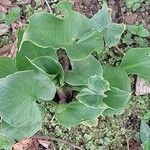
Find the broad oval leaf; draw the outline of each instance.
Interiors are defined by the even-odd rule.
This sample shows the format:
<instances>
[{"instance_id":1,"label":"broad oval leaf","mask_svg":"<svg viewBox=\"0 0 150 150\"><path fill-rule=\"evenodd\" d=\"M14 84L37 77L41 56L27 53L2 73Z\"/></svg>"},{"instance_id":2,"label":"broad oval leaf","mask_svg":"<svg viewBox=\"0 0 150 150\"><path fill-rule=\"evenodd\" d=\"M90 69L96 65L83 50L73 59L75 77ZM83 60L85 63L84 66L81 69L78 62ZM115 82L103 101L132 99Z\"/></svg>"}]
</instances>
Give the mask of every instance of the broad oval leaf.
<instances>
[{"instance_id":1,"label":"broad oval leaf","mask_svg":"<svg viewBox=\"0 0 150 150\"><path fill-rule=\"evenodd\" d=\"M129 50L123 58L120 66L122 68L129 74L135 74L146 77L147 78L149 78L150 76L150 48L133 48Z\"/></svg>"},{"instance_id":2,"label":"broad oval leaf","mask_svg":"<svg viewBox=\"0 0 150 150\"><path fill-rule=\"evenodd\" d=\"M66 73L65 79L66 83L67 83L74 86L78 86L87 85L88 78L95 75L102 76L103 74L103 72L102 67L98 60L92 56L89 56L89 57L83 60L79 61L71 61L72 69L73 70L71 70Z\"/></svg>"},{"instance_id":3,"label":"broad oval leaf","mask_svg":"<svg viewBox=\"0 0 150 150\"><path fill-rule=\"evenodd\" d=\"M4 121L9 123L11 126L18 127L30 126L37 123L41 121L41 114L39 109L35 101L39 99L44 100L51 100L54 98L55 94L56 91L55 86L51 80L48 77L41 73L33 71L21 71L23 72L18 72L10 75L0 80L0 91L1 95L0 100L0 113Z\"/></svg>"},{"instance_id":4,"label":"broad oval leaf","mask_svg":"<svg viewBox=\"0 0 150 150\"><path fill-rule=\"evenodd\" d=\"M11 74L15 72L17 72L16 63L14 59L7 57L0 57L0 78L2 78L6 77L6 76Z\"/></svg>"},{"instance_id":5,"label":"broad oval leaf","mask_svg":"<svg viewBox=\"0 0 150 150\"><path fill-rule=\"evenodd\" d=\"M63 109L65 110L60 112L62 113L57 113L56 116L57 119L60 123L61 124L66 127L74 126L84 121L91 120L94 118L98 117L101 113L102 115L103 109L98 107L96 108L94 108L88 107L81 103L77 101L72 101L74 102L69 103L67 107L67 108Z\"/></svg>"},{"instance_id":6,"label":"broad oval leaf","mask_svg":"<svg viewBox=\"0 0 150 150\"><path fill-rule=\"evenodd\" d=\"M127 74L124 70L118 67L105 67L104 70L104 77L110 84L110 88L111 90L106 92L107 97L104 98L103 101L109 108L104 111L103 114L108 115L112 115L116 113L121 113L122 111L126 106L128 102L131 92L131 84Z\"/></svg>"},{"instance_id":7,"label":"broad oval leaf","mask_svg":"<svg viewBox=\"0 0 150 150\"><path fill-rule=\"evenodd\" d=\"M88 106L89 107L103 107L101 108L105 107L105 105L103 101L103 98L106 97L105 93L108 89L109 91L109 83L101 77L99 76L91 76L88 80L88 88L86 88L82 89L78 95L76 97L79 101L80 102Z\"/></svg>"},{"instance_id":8,"label":"broad oval leaf","mask_svg":"<svg viewBox=\"0 0 150 150\"><path fill-rule=\"evenodd\" d=\"M29 25L27 29L24 34L22 43L25 41L31 41L37 45L41 47L52 47L56 49L61 48L65 48L70 59L82 59L86 57L92 52L95 50L98 51L102 51L103 49L103 40L101 34L95 31L92 31L91 22L91 20L78 12L72 10L72 6L71 3L66 1L62 1L57 5L60 10L62 11L63 17L61 18L45 12L37 13L32 16L29 21Z\"/></svg>"}]
</instances>

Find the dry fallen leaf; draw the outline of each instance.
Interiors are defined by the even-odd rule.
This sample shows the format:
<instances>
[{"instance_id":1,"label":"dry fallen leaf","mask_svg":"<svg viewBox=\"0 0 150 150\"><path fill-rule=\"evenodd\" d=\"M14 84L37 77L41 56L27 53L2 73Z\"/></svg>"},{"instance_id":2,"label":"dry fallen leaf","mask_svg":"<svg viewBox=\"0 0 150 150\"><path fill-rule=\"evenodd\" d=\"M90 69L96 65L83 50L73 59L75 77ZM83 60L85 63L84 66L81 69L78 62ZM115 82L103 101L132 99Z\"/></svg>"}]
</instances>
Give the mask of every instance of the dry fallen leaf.
<instances>
[{"instance_id":1,"label":"dry fallen leaf","mask_svg":"<svg viewBox=\"0 0 150 150\"><path fill-rule=\"evenodd\" d=\"M1 12L5 14L7 13L7 10L4 6L0 5L0 12Z\"/></svg>"},{"instance_id":2,"label":"dry fallen leaf","mask_svg":"<svg viewBox=\"0 0 150 150\"><path fill-rule=\"evenodd\" d=\"M124 19L124 22L127 24L134 24L136 22L137 18L137 14L127 14Z\"/></svg>"},{"instance_id":3,"label":"dry fallen leaf","mask_svg":"<svg viewBox=\"0 0 150 150\"><path fill-rule=\"evenodd\" d=\"M9 30L9 26L5 24L0 24L0 36L6 34Z\"/></svg>"},{"instance_id":4,"label":"dry fallen leaf","mask_svg":"<svg viewBox=\"0 0 150 150\"><path fill-rule=\"evenodd\" d=\"M41 144L43 147L48 149L50 144L52 143L49 141L42 140L38 140L39 144Z\"/></svg>"},{"instance_id":5,"label":"dry fallen leaf","mask_svg":"<svg viewBox=\"0 0 150 150\"><path fill-rule=\"evenodd\" d=\"M25 140L24 140L18 143L13 145L13 150L27 150L31 147L32 141L31 139L27 139Z\"/></svg>"},{"instance_id":6,"label":"dry fallen leaf","mask_svg":"<svg viewBox=\"0 0 150 150\"><path fill-rule=\"evenodd\" d=\"M4 6L11 6L11 1L9 0L0 0L0 4Z\"/></svg>"},{"instance_id":7,"label":"dry fallen leaf","mask_svg":"<svg viewBox=\"0 0 150 150\"><path fill-rule=\"evenodd\" d=\"M135 94L138 95L145 95L150 94L150 84L146 83L147 82L143 79L139 77L137 77L136 85Z\"/></svg>"}]
</instances>

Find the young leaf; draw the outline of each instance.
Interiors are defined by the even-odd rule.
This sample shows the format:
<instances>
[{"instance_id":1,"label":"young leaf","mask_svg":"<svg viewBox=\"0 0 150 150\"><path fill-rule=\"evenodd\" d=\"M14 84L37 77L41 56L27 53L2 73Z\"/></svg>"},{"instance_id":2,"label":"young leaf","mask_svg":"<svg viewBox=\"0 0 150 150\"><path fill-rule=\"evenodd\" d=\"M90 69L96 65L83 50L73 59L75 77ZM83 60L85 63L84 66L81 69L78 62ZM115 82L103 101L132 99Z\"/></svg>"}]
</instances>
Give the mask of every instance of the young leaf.
<instances>
[{"instance_id":1,"label":"young leaf","mask_svg":"<svg viewBox=\"0 0 150 150\"><path fill-rule=\"evenodd\" d=\"M9 10L8 14L5 19L6 20L4 20L7 25L9 25L16 21L16 20L20 15L20 9L21 8L17 7L15 8L14 8L10 10Z\"/></svg>"},{"instance_id":2,"label":"young leaf","mask_svg":"<svg viewBox=\"0 0 150 150\"><path fill-rule=\"evenodd\" d=\"M98 60L92 56L89 56L89 57L83 60L79 61L71 61L72 66L72 70L68 71L66 74L65 78L65 82L69 84L74 86L78 86L87 85L88 78L95 75L102 76L103 74L103 72L102 67Z\"/></svg>"},{"instance_id":3,"label":"young leaf","mask_svg":"<svg viewBox=\"0 0 150 150\"><path fill-rule=\"evenodd\" d=\"M142 24L138 25L128 25L128 29L131 33L140 37L149 37L150 36L150 32L145 28L144 29L144 25Z\"/></svg>"},{"instance_id":4,"label":"young leaf","mask_svg":"<svg viewBox=\"0 0 150 150\"><path fill-rule=\"evenodd\" d=\"M125 29L125 26L126 25L113 23L108 26L106 32L105 30L106 35L104 36L105 40L105 41L109 48L110 47L115 46L120 40L121 36Z\"/></svg>"},{"instance_id":5,"label":"young leaf","mask_svg":"<svg viewBox=\"0 0 150 150\"><path fill-rule=\"evenodd\" d=\"M99 30L97 31L101 32L105 29L112 23L111 14L111 9L108 8L107 3L104 3L104 4L101 10L100 10L93 16L91 20L92 22L92 26L94 30Z\"/></svg>"},{"instance_id":6,"label":"young leaf","mask_svg":"<svg viewBox=\"0 0 150 150\"><path fill-rule=\"evenodd\" d=\"M147 121L143 120L141 121L140 130L140 138L143 144L144 143L150 142L150 128L146 122Z\"/></svg>"},{"instance_id":7,"label":"young leaf","mask_svg":"<svg viewBox=\"0 0 150 150\"><path fill-rule=\"evenodd\" d=\"M21 127L30 126L38 123L41 122L41 114L37 105L35 101L39 99L44 100L51 100L54 98L55 94L56 91L55 86L51 80L46 76L44 74L32 71L21 71L23 72L18 72L10 75L0 80L0 91L1 95L0 100L0 113L4 121L15 127Z\"/></svg>"},{"instance_id":8,"label":"young leaf","mask_svg":"<svg viewBox=\"0 0 150 150\"><path fill-rule=\"evenodd\" d=\"M17 52L16 61L17 65L17 69L20 71L25 70L29 70L33 67L30 62L27 58L31 59L31 60L41 56L49 56L57 60L57 58L56 51L52 48L51 47L45 48L39 47L32 43L33 42L28 41L23 43L21 48L19 52Z\"/></svg>"},{"instance_id":9,"label":"young leaf","mask_svg":"<svg viewBox=\"0 0 150 150\"><path fill-rule=\"evenodd\" d=\"M92 52L95 50L99 51L103 50L103 40L101 35L102 34L95 31L90 31L92 30L91 25L91 20L86 17L78 12L73 11L71 3L66 1L63 1L58 3L58 7L61 11L62 9L63 18L59 18L51 14L47 13L44 12L35 14L30 18L29 22L30 22L29 26L25 32L23 37L23 41L21 42L27 41L31 41L37 45L41 47L52 47L56 49L60 48L64 48L67 52L70 59L82 59L86 57Z\"/></svg>"},{"instance_id":10,"label":"young leaf","mask_svg":"<svg viewBox=\"0 0 150 150\"><path fill-rule=\"evenodd\" d=\"M130 81L126 72L120 68L118 67L104 67L104 77L110 84L110 88L111 90L106 92L107 97L104 98L103 101L109 108L105 110L103 114L109 115L113 115L114 113L118 113L122 112L122 111L125 107L126 106L130 96L131 90L131 86Z\"/></svg>"},{"instance_id":11,"label":"young leaf","mask_svg":"<svg viewBox=\"0 0 150 150\"><path fill-rule=\"evenodd\" d=\"M117 24L112 22L111 15L111 10L108 8L106 3L104 3L104 4L101 10L100 10L93 16L91 20L92 22L92 26L93 30L96 30L100 32L104 31L104 38L106 43L108 47L111 47L117 44L119 41L121 37L121 36L125 29L125 25L123 24Z\"/></svg>"},{"instance_id":12,"label":"young leaf","mask_svg":"<svg viewBox=\"0 0 150 150\"><path fill-rule=\"evenodd\" d=\"M74 102L69 103L66 109L60 113L57 113L56 116L57 119L63 126L68 127L76 125L84 121L90 120L99 116L103 111L103 109L98 107L96 108L87 107L87 106L77 101L72 101Z\"/></svg>"},{"instance_id":13,"label":"young leaf","mask_svg":"<svg viewBox=\"0 0 150 150\"><path fill-rule=\"evenodd\" d=\"M10 74L13 74L11 73L17 72L16 63L14 59L7 57L0 57L0 78L3 78Z\"/></svg>"},{"instance_id":14,"label":"young leaf","mask_svg":"<svg viewBox=\"0 0 150 150\"><path fill-rule=\"evenodd\" d=\"M48 56L40 56L42 57L38 57L32 60L31 61L38 70L42 70L45 74L49 74L47 75L53 76L54 79L58 74L60 76L61 80L64 80L64 72L62 67L60 63L52 58Z\"/></svg>"},{"instance_id":15,"label":"young leaf","mask_svg":"<svg viewBox=\"0 0 150 150\"><path fill-rule=\"evenodd\" d=\"M129 50L123 58L120 66L122 68L129 74L135 74L146 77L147 78L149 78L150 76L150 48L133 48Z\"/></svg>"},{"instance_id":16,"label":"young leaf","mask_svg":"<svg viewBox=\"0 0 150 150\"><path fill-rule=\"evenodd\" d=\"M88 88L85 88L81 90L81 91L76 97L79 101L80 102L88 106L89 107L105 107L104 103L103 102L103 98L107 96L104 94L108 89L109 91L109 83L101 77L99 76L94 75L96 76L91 76L88 80Z\"/></svg>"}]
</instances>

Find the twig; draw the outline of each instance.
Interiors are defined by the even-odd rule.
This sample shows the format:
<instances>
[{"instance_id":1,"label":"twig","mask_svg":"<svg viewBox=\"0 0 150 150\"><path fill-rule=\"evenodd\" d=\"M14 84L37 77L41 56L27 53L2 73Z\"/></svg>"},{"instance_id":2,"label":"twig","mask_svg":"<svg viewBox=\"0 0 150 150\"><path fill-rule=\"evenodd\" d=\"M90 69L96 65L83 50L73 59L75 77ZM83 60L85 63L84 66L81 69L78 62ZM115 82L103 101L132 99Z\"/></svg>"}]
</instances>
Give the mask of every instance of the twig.
<instances>
[{"instance_id":1,"label":"twig","mask_svg":"<svg viewBox=\"0 0 150 150\"><path fill-rule=\"evenodd\" d=\"M128 135L125 135L127 147L127 150L130 150L129 141L128 137L126 136Z\"/></svg>"},{"instance_id":2,"label":"twig","mask_svg":"<svg viewBox=\"0 0 150 150\"><path fill-rule=\"evenodd\" d=\"M52 14L53 12L47 0L45 0L45 2L47 6L50 13Z\"/></svg>"},{"instance_id":3,"label":"twig","mask_svg":"<svg viewBox=\"0 0 150 150\"><path fill-rule=\"evenodd\" d=\"M35 135L30 138L37 140L38 139L42 140L55 141L63 143L70 146L79 150L83 150L83 149L77 146L72 143L69 142L62 139L57 138L53 137L45 136Z\"/></svg>"}]
</instances>

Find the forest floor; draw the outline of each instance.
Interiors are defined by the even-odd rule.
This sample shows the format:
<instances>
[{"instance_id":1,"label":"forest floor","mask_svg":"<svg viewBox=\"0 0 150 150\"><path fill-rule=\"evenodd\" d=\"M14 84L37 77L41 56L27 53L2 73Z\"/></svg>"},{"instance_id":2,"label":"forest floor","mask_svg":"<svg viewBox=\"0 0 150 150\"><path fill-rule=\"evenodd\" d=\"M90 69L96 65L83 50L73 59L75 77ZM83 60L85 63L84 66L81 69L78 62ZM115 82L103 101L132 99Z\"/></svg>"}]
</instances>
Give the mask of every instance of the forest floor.
<instances>
[{"instance_id":1,"label":"forest floor","mask_svg":"<svg viewBox=\"0 0 150 150\"><path fill-rule=\"evenodd\" d=\"M45 138L37 141L36 138L31 141L28 139L22 142L15 145L13 150L28 150L30 149L35 150L44 149L48 149L47 145L51 145L50 150L74 150L78 149L71 144L73 143L84 150L142 150L141 142L139 138L140 124L141 120L146 112L150 109L150 98L148 95L144 96L136 96L134 93L125 111L122 115L116 115L112 117L99 117L98 124L94 127L88 127L81 125L67 129L58 124L54 117L54 114L52 110L50 105L46 103L40 104L45 107L45 117L42 129L39 133L44 136L49 136L52 140ZM27 19L33 14L40 11L47 10L47 7L44 0L0 0L0 55L7 56L15 57L16 46L16 42L17 30L27 24ZM133 25L143 24L144 28L150 31L150 0L107 0L108 5L112 10L112 16L113 22L126 24L127 26L132 24ZM122 56L122 52L126 52L133 47L146 47L150 46L150 37L145 38L138 35L133 34L134 31L129 31L127 27L127 29L116 47L112 47L108 52L106 52L102 59L104 62L112 64L116 63L120 60ZM90 17L97 12L101 8L104 1L92 0L71 0L74 4L74 9L87 16ZM12 8L20 7L20 12L16 20L8 25L4 21L5 16ZM52 1L48 0L52 10L55 10L55 5L58 1ZM134 78L133 80L133 92L135 87ZM57 139L54 139L51 137L55 137Z\"/></svg>"}]
</instances>

